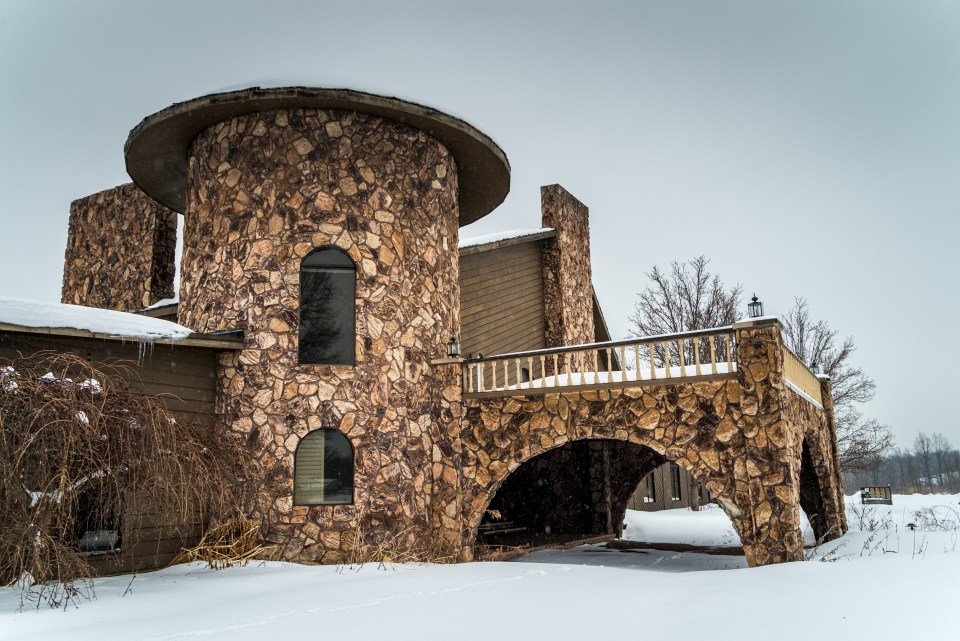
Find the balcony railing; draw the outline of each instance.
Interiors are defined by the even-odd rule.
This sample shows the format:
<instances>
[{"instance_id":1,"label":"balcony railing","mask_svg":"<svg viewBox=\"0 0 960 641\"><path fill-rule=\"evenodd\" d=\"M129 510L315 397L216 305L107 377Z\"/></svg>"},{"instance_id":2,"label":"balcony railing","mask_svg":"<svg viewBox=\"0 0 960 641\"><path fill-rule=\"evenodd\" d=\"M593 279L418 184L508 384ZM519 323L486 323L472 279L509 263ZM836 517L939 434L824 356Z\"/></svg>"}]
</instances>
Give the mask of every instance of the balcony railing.
<instances>
[{"instance_id":1,"label":"balcony railing","mask_svg":"<svg viewBox=\"0 0 960 641\"><path fill-rule=\"evenodd\" d=\"M822 407L823 403L820 380L790 349L784 348L784 378L797 390Z\"/></svg>"},{"instance_id":2,"label":"balcony railing","mask_svg":"<svg viewBox=\"0 0 960 641\"><path fill-rule=\"evenodd\" d=\"M730 327L718 328L619 341L588 344L466 359L462 364L464 393L468 395L486 396L518 395L526 392L539 393L552 389L565 390L634 387L655 384L668 384L733 377L736 371L734 330Z\"/></svg>"}]
</instances>

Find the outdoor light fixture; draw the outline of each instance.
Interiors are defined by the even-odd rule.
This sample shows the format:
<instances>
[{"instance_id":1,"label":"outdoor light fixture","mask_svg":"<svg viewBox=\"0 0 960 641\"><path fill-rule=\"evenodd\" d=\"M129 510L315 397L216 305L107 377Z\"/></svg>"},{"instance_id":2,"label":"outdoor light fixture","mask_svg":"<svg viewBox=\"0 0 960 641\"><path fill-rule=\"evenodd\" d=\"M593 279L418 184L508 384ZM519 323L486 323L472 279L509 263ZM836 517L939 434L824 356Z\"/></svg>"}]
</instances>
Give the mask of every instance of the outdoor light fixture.
<instances>
[{"instance_id":1,"label":"outdoor light fixture","mask_svg":"<svg viewBox=\"0 0 960 641\"><path fill-rule=\"evenodd\" d=\"M818 375L818 376L822 374L822 370L819 364L815 362L811 365L811 370L813 374Z\"/></svg>"},{"instance_id":2,"label":"outdoor light fixture","mask_svg":"<svg viewBox=\"0 0 960 641\"><path fill-rule=\"evenodd\" d=\"M755 318L760 317L764 315L763 303L759 301L755 293L752 298L752 302L748 304L748 314L750 318Z\"/></svg>"},{"instance_id":3,"label":"outdoor light fixture","mask_svg":"<svg viewBox=\"0 0 960 641\"><path fill-rule=\"evenodd\" d=\"M446 352L448 357L452 358L456 358L460 356L461 352L460 344L454 335L446 345Z\"/></svg>"}]
</instances>

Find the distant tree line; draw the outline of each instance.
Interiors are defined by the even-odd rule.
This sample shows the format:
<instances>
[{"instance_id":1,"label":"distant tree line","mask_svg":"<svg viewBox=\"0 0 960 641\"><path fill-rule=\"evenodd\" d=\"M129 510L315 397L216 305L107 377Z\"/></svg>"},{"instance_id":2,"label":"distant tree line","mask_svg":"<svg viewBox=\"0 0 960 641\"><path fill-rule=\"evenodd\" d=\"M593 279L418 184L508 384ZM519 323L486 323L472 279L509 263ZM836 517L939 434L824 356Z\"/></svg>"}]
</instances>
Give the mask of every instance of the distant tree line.
<instances>
[{"instance_id":1,"label":"distant tree line","mask_svg":"<svg viewBox=\"0 0 960 641\"><path fill-rule=\"evenodd\" d=\"M876 465L869 469L844 470L845 491L849 494L861 487L877 485L890 485L895 493L960 493L960 450L954 447L944 435L937 433L929 435L921 431L914 440L912 449L896 447L880 458Z\"/></svg>"}]
</instances>

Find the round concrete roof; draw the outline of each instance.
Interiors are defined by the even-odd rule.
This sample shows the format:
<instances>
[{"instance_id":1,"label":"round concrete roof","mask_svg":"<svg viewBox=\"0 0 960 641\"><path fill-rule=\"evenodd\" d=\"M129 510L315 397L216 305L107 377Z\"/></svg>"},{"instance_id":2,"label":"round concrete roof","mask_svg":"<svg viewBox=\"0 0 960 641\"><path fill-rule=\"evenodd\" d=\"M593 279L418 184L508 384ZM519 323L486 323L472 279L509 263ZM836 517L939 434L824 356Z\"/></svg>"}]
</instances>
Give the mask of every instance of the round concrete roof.
<instances>
[{"instance_id":1,"label":"round concrete roof","mask_svg":"<svg viewBox=\"0 0 960 641\"><path fill-rule=\"evenodd\" d=\"M131 131L125 146L126 170L138 187L154 199L181 214L185 207L187 178L188 148L196 136L206 128L235 116L255 112L282 109L337 109L361 112L400 122L425 132L443 144L455 158L459 174L459 225L467 225L488 214L502 202L509 191L510 167L505 154L493 140L466 122L428 107L394 98L350 90L295 87L262 89L254 88L208 95L173 105L146 118Z\"/></svg>"}]
</instances>

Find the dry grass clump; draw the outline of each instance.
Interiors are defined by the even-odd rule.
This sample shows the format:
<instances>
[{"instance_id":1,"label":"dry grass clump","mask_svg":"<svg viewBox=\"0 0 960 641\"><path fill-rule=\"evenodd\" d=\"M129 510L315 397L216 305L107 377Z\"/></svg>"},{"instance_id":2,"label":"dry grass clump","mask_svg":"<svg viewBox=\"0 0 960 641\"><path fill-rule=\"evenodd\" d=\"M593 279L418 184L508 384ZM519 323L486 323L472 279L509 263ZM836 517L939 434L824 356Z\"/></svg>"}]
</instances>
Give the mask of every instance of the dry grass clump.
<instances>
[{"instance_id":1,"label":"dry grass clump","mask_svg":"<svg viewBox=\"0 0 960 641\"><path fill-rule=\"evenodd\" d=\"M257 484L250 482L255 472L244 460L240 444L225 430L215 430L172 416L159 400L134 393L126 380L136 380L133 371L119 363L96 367L76 355L44 352L11 360L0 360L0 585L55 585L60 594L48 602L55 606L77 595L74 581L95 574L85 555L79 549L79 534L89 530L116 530L120 521L124 535L137 532L143 505L173 521L195 521L199 511L202 522L220 522L240 512L245 498L241 493Z\"/></svg>"},{"instance_id":2,"label":"dry grass clump","mask_svg":"<svg viewBox=\"0 0 960 641\"><path fill-rule=\"evenodd\" d=\"M419 523L397 530L392 518L364 509L358 516L357 524L352 533L352 544L349 548L344 563L346 565L363 565L369 563L383 564L392 563L435 563L446 564L459 562L462 551L459 543L445 537L439 523L439 517L430 518L424 523Z\"/></svg>"},{"instance_id":3,"label":"dry grass clump","mask_svg":"<svg viewBox=\"0 0 960 641\"><path fill-rule=\"evenodd\" d=\"M246 564L249 560L257 558L261 559L275 556L272 547L261 545L262 537L260 524L240 517L208 530L196 546L182 550L170 565L193 562L205 562L211 569L217 569Z\"/></svg>"}]
</instances>

